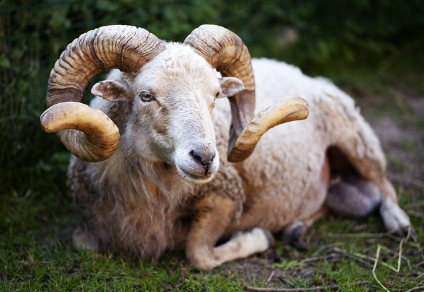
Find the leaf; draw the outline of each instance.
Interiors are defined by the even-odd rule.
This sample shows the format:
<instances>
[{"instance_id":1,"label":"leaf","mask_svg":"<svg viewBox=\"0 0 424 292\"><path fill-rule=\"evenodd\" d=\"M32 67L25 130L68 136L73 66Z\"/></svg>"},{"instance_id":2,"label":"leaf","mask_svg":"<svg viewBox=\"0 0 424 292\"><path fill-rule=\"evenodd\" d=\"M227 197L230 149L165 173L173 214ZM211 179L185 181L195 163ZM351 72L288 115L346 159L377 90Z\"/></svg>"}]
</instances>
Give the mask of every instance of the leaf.
<instances>
[{"instance_id":1,"label":"leaf","mask_svg":"<svg viewBox=\"0 0 424 292\"><path fill-rule=\"evenodd\" d=\"M0 68L5 69L6 69L10 68L10 64L11 66L9 59L3 54L1 54L0 57Z\"/></svg>"}]
</instances>

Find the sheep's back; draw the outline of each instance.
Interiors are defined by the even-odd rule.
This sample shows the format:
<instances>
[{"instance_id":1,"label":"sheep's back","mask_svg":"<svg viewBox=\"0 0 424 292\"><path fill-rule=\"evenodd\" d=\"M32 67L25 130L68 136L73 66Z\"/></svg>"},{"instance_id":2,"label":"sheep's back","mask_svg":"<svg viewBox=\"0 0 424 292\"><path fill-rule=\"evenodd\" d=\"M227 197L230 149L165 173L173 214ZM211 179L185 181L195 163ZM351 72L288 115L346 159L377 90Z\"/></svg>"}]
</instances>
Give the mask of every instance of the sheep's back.
<instances>
[{"instance_id":1,"label":"sheep's back","mask_svg":"<svg viewBox=\"0 0 424 292\"><path fill-rule=\"evenodd\" d=\"M358 132L369 127L363 120L352 99L326 79L322 78L312 78L305 75L296 67L277 61L265 59L253 59L252 64L254 69L256 82L256 113L265 109L281 98L288 97L301 97L308 101L310 111L309 116L306 120L292 122L278 126L268 131L261 139L251 157L236 167L246 184L247 199L249 204L265 210L269 213L281 218L278 224L288 223L293 217L300 218L309 216L318 210L325 198L325 190L322 192L321 170L324 162L326 150L329 146L337 144L339 140ZM226 145L230 123L230 112L228 101L218 100L214 114L217 139L224 146L219 148L222 152L220 157L225 157ZM285 197L277 203L275 199L280 197ZM287 216L281 216L284 212Z\"/></svg>"}]
</instances>

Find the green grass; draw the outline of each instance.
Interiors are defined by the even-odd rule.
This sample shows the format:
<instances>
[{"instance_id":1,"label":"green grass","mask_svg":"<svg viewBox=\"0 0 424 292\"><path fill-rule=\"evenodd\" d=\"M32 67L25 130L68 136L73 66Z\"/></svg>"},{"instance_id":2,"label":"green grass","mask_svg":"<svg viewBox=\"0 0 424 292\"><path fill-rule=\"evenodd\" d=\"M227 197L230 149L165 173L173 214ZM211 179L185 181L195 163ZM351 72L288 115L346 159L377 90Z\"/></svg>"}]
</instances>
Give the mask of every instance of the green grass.
<instances>
[{"instance_id":1,"label":"green grass","mask_svg":"<svg viewBox=\"0 0 424 292\"><path fill-rule=\"evenodd\" d=\"M376 270L377 278L392 291L400 291L424 284L423 266L415 266L424 260L419 249L410 242L404 248L401 270L397 273L384 266L382 262L396 267L399 242L387 236L376 236L368 233L380 232L384 229L379 219L373 218L362 224L350 220L330 217L322 220L311 229L308 238L311 244L311 250L307 252L300 252L279 242L275 248L264 254L248 259L226 264L211 272L197 272L185 261L183 252L169 252L158 262L141 262L137 260L87 252L75 252L71 246L71 233L73 225L74 212L68 199L53 196L42 198L40 194L27 197L19 197L13 193L2 197L2 227L0 255L0 291L36 291L40 290L63 291L167 291L171 290L190 291L240 291L245 285L261 287L299 287L340 285L339 291L364 291L364 285L349 285L359 281L370 281L366 286L370 291L383 291L372 275L372 267L375 262L371 259L362 260L359 255L374 257L379 244L386 248L381 254L381 259ZM415 226L423 226L424 220L415 218L413 222ZM424 235L422 229L417 229L421 243ZM346 255L335 252L335 248L346 251ZM279 275L267 282L272 272Z\"/></svg>"}]
</instances>

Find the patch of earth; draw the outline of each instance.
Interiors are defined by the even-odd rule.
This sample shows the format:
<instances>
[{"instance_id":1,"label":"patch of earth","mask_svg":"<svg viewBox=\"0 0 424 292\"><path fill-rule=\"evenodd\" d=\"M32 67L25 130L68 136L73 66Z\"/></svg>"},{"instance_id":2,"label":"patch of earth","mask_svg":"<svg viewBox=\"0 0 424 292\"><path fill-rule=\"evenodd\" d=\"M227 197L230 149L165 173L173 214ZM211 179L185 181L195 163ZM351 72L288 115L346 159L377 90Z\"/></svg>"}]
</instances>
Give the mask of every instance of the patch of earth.
<instances>
[{"instance_id":1,"label":"patch of earth","mask_svg":"<svg viewBox=\"0 0 424 292\"><path fill-rule=\"evenodd\" d=\"M409 190L413 201L419 199L419 195L424 192L424 132L423 125L418 122L424 119L424 97L417 97L405 96L401 98L403 99L406 110L396 107L390 112L384 114L381 118L377 119L370 117L372 127L380 139L382 146L387 158L388 164L387 168L388 176L395 185L402 190Z\"/></svg>"}]
</instances>

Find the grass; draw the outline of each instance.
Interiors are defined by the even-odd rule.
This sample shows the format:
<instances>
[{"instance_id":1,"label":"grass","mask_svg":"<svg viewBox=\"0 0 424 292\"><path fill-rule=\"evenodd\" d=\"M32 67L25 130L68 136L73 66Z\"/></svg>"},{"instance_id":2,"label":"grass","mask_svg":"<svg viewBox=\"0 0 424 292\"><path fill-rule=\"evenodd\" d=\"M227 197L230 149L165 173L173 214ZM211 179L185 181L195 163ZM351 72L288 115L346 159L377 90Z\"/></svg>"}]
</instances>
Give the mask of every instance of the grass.
<instances>
[{"instance_id":1,"label":"grass","mask_svg":"<svg viewBox=\"0 0 424 292\"><path fill-rule=\"evenodd\" d=\"M411 241L404 247L401 267L399 272L393 271L384 264L396 267L399 242L386 234L380 232L384 229L381 222L376 216L360 223L346 219L329 217L319 222L310 230L308 239L312 245L309 252L300 252L279 242L275 247L266 253L250 258L226 264L211 272L196 272L186 261L182 251L169 252L158 262L141 262L137 260L87 252L76 252L72 249L70 239L75 211L66 197L43 196L39 194L21 197L11 194L2 198L1 213L7 215L2 218L2 236L0 254L0 290L5 291L149 291L241 291L245 286L266 287L302 287L339 285L338 291L383 291L373 277L372 272L377 245L383 246L376 272L378 279L392 291L403 291L424 284L422 261L422 251ZM412 218L415 226L422 226L424 219ZM419 239L424 237L423 231L417 228ZM352 284L360 281L366 281L365 286Z\"/></svg>"},{"instance_id":2,"label":"grass","mask_svg":"<svg viewBox=\"0 0 424 292\"><path fill-rule=\"evenodd\" d=\"M76 214L68 197L62 194L45 194L35 193L20 196L13 192L2 197L1 210L0 275L0 291L134 291L241 291L244 286L269 287L302 287L339 285L339 291L383 291L372 275L375 253L379 244L383 247L375 274L385 287L390 287L390 291L404 291L419 285L424 285L424 272L422 252L412 241L405 245L402 253L403 257L400 272L395 272L382 263L396 267L399 247L399 241L386 234L380 232L384 229L379 218L373 217L364 222L359 222L330 216L319 222L309 231L308 239L311 245L310 252L301 252L278 242L275 248L266 253L250 258L226 264L211 272L197 272L186 261L182 251L169 252L158 262L141 262L136 259L131 259L87 252L75 252L71 246L71 235ZM416 218L412 216L413 223L417 228L418 237L422 243L424 218ZM368 281L366 285L350 285L359 281ZM402 204L408 203L407 194L403 194ZM421 208L424 202L420 200Z\"/></svg>"}]
</instances>

